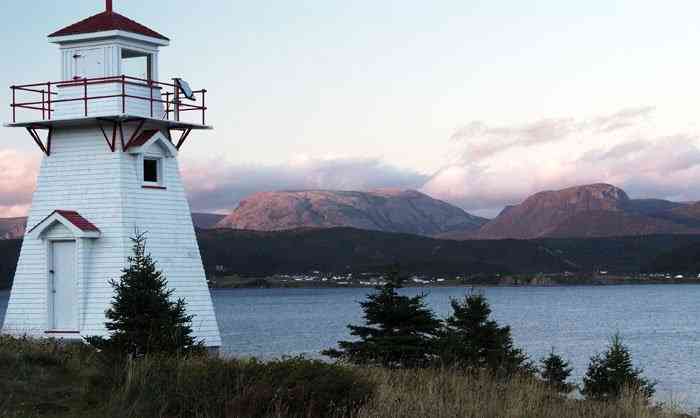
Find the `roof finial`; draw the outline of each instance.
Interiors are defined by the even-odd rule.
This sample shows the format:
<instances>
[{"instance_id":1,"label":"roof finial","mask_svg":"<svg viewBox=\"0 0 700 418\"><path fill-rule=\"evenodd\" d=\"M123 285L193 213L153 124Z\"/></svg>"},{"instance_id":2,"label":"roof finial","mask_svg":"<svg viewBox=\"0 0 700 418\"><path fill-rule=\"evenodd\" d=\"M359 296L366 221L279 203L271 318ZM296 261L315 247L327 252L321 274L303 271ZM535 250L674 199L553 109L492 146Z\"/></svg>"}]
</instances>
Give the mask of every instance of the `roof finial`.
<instances>
[{"instance_id":1,"label":"roof finial","mask_svg":"<svg viewBox=\"0 0 700 418\"><path fill-rule=\"evenodd\" d=\"M112 13L113 11L113 0L106 0L106 10L108 13Z\"/></svg>"}]
</instances>

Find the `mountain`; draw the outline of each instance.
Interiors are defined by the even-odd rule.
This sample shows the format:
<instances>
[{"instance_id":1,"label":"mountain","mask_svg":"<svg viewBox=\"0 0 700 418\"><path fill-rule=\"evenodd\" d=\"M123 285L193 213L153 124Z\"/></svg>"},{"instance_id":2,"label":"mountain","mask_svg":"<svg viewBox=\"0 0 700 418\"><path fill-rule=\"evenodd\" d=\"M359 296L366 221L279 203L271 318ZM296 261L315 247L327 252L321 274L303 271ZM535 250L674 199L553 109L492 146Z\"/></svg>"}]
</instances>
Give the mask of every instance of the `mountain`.
<instances>
[{"instance_id":1,"label":"mountain","mask_svg":"<svg viewBox=\"0 0 700 418\"><path fill-rule=\"evenodd\" d=\"M19 238L23 236L25 231L26 225L26 217L20 217L16 218L8 218L0 219L0 240L11 239Z\"/></svg>"},{"instance_id":2,"label":"mountain","mask_svg":"<svg viewBox=\"0 0 700 418\"><path fill-rule=\"evenodd\" d=\"M215 214L203 213L192 213L192 217L193 223L196 228L205 229L210 229L216 227L216 224L226 217L226 215Z\"/></svg>"},{"instance_id":3,"label":"mountain","mask_svg":"<svg viewBox=\"0 0 700 418\"><path fill-rule=\"evenodd\" d=\"M474 238L487 239L532 239L546 237L594 237L631 236L661 234L693 234L700 233L700 205L696 208L692 205L656 199L632 200L622 189L606 184L594 184L568 188L563 190L540 192L528 198L521 204L507 207L494 219L486 224L476 233L454 237L464 239Z\"/></svg>"},{"instance_id":4,"label":"mountain","mask_svg":"<svg viewBox=\"0 0 700 418\"><path fill-rule=\"evenodd\" d=\"M476 231L488 220L465 213L462 209L413 190L378 190L366 192L346 191L312 190L310 191L289 191L258 193L241 201L238 207L228 216L216 225L220 228L266 231L290 230L300 228L319 228L350 227L360 229L413 234L428 236L456 231Z\"/></svg>"}]
</instances>

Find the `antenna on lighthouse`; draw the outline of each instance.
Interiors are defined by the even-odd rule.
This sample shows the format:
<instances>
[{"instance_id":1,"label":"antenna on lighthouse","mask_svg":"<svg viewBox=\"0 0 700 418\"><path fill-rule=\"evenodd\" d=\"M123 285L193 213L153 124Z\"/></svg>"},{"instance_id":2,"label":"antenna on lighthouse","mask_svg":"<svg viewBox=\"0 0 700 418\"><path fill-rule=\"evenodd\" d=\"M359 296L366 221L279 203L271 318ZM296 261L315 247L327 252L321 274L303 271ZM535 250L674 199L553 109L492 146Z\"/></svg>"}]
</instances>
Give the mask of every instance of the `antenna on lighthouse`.
<instances>
[{"instance_id":1,"label":"antenna on lighthouse","mask_svg":"<svg viewBox=\"0 0 700 418\"><path fill-rule=\"evenodd\" d=\"M112 13L113 11L113 0L106 0L106 10L108 13Z\"/></svg>"}]
</instances>

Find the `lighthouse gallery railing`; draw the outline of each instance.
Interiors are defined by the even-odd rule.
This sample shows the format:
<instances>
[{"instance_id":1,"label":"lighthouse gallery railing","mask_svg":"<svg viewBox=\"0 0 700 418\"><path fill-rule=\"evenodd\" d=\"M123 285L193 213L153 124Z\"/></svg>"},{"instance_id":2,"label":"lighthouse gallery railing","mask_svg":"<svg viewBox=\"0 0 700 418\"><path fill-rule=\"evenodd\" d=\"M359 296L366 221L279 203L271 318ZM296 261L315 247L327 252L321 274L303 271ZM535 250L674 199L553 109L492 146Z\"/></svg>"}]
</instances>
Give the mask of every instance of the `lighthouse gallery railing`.
<instances>
[{"instance_id":1,"label":"lighthouse gallery railing","mask_svg":"<svg viewBox=\"0 0 700 418\"><path fill-rule=\"evenodd\" d=\"M181 112L194 111L201 112L201 125L206 125L206 108L205 98L207 90L203 89L192 92L195 98L195 102L182 102L183 95L175 84L167 83L121 75L117 76L96 78L86 78L57 82L50 82L11 86L12 96L12 122L17 123L17 109L25 109L41 113L41 121L52 120L56 103L79 102L83 103L85 118L90 116L88 104L92 101L102 99L121 98L122 114L126 113L127 99L141 100L150 102L150 117L155 118L154 105L161 102L165 108L163 118L170 121L171 113L178 119ZM89 96L88 87L92 85L107 84L115 83L121 85L121 92L116 94ZM83 87L83 97L61 98L55 98L60 94L55 90L66 87ZM149 88L149 96L138 96L127 92L127 85L135 85ZM30 101L18 102L18 92ZM154 95L155 89L168 90Z\"/></svg>"}]
</instances>

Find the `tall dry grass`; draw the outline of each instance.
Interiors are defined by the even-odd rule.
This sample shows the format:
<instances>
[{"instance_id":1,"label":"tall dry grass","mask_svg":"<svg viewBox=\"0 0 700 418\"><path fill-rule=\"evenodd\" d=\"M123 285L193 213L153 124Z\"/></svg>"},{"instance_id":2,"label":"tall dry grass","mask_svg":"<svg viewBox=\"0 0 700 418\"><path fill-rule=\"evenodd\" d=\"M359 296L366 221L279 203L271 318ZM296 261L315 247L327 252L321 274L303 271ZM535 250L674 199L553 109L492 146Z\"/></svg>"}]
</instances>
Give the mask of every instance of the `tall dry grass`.
<instances>
[{"instance_id":1,"label":"tall dry grass","mask_svg":"<svg viewBox=\"0 0 700 418\"><path fill-rule=\"evenodd\" d=\"M676 411L651 408L646 404L644 398L631 392L618 402L600 402L562 398L536 379L525 377L516 378L506 382L496 380L487 373L468 373L452 370L394 370L370 369L363 372L377 387L375 396L352 418L543 418L675 418L684 416Z\"/></svg>"},{"instance_id":2,"label":"tall dry grass","mask_svg":"<svg viewBox=\"0 0 700 418\"><path fill-rule=\"evenodd\" d=\"M498 380L486 373L469 373L457 370L395 370L334 365L300 359L291 359L262 363L250 360L195 358L149 358L111 369L105 368L93 351L83 346L66 346L56 342L0 337L0 417L23 418L96 418L600 418L677 418L683 416L671 410L647 407L643 398L631 392L619 402L607 403L562 398L534 378L521 377L506 381Z\"/></svg>"}]
</instances>

